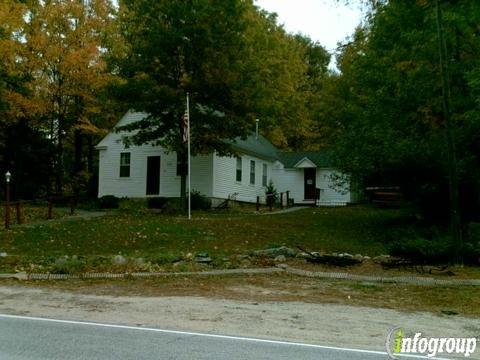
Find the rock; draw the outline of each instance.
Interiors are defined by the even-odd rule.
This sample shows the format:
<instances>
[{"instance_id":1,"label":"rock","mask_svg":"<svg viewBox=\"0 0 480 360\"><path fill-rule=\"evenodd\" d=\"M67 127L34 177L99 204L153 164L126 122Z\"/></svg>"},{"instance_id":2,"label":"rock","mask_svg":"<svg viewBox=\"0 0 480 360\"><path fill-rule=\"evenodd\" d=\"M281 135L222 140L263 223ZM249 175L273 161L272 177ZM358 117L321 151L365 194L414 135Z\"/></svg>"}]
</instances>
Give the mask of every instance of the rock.
<instances>
[{"instance_id":1,"label":"rock","mask_svg":"<svg viewBox=\"0 0 480 360\"><path fill-rule=\"evenodd\" d=\"M0 257L7 257L7 253L5 252L0 252Z\"/></svg>"},{"instance_id":2,"label":"rock","mask_svg":"<svg viewBox=\"0 0 480 360\"><path fill-rule=\"evenodd\" d=\"M144 265L145 264L145 260L142 258L135 258L134 260L133 258L133 263L138 266Z\"/></svg>"},{"instance_id":3,"label":"rock","mask_svg":"<svg viewBox=\"0 0 480 360\"><path fill-rule=\"evenodd\" d=\"M262 250L258 250L253 253L255 256L262 257L276 258L277 256L282 255L286 257L295 257L297 253L295 250L284 246L281 247Z\"/></svg>"},{"instance_id":4,"label":"rock","mask_svg":"<svg viewBox=\"0 0 480 360\"><path fill-rule=\"evenodd\" d=\"M363 259L363 260L367 261L365 260L369 260L372 258L368 256L364 256Z\"/></svg>"},{"instance_id":5,"label":"rock","mask_svg":"<svg viewBox=\"0 0 480 360\"><path fill-rule=\"evenodd\" d=\"M238 261L249 260L251 259L249 255L237 255L236 258Z\"/></svg>"},{"instance_id":6,"label":"rock","mask_svg":"<svg viewBox=\"0 0 480 360\"><path fill-rule=\"evenodd\" d=\"M196 257L202 258L206 258L210 256L209 255L207 252L200 252L196 254Z\"/></svg>"},{"instance_id":7,"label":"rock","mask_svg":"<svg viewBox=\"0 0 480 360\"><path fill-rule=\"evenodd\" d=\"M115 255L113 259L113 264L118 265L125 265L127 262L126 258L121 255Z\"/></svg>"},{"instance_id":8,"label":"rock","mask_svg":"<svg viewBox=\"0 0 480 360\"><path fill-rule=\"evenodd\" d=\"M341 257L348 258L350 259L353 258L353 255L348 253L342 253L337 256Z\"/></svg>"},{"instance_id":9,"label":"rock","mask_svg":"<svg viewBox=\"0 0 480 360\"><path fill-rule=\"evenodd\" d=\"M208 257L203 257L198 256L193 260L197 263L200 264L209 264L213 261L212 260L211 258L207 256Z\"/></svg>"},{"instance_id":10,"label":"rock","mask_svg":"<svg viewBox=\"0 0 480 360\"><path fill-rule=\"evenodd\" d=\"M252 264L250 260L246 259L244 261L243 259L240 263L240 266L244 268L248 268L251 267Z\"/></svg>"},{"instance_id":11,"label":"rock","mask_svg":"<svg viewBox=\"0 0 480 360\"><path fill-rule=\"evenodd\" d=\"M174 263L173 262L173 267L176 267L174 268L178 267L183 266L187 264L185 261L179 261Z\"/></svg>"},{"instance_id":12,"label":"rock","mask_svg":"<svg viewBox=\"0 0 480 360\"><path fill-rule=\"evenodd\" d=\"M275 257L274 261L277 262L284 262L286 261L286 257L283 255L277 255L279 256Z\"/></svg>"}]
</instances>

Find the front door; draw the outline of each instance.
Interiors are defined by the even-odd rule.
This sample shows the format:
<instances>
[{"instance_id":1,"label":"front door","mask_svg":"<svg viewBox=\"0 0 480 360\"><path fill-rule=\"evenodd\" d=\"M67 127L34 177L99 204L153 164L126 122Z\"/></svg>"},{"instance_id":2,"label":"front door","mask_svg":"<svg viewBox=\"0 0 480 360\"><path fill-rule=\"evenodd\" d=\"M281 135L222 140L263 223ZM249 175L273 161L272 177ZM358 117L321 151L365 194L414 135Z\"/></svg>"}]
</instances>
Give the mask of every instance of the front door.
<instances>
[{"instance_id":1,"label":"front door","mask_svg":"<svg viewBox=\"0 0 480 360\"><path fill-rule=\"evenodd\" d=\"M146 195L159 195L160 191L160 156L149 156L147 159L147 174Z\"/></svg>"},{"instance_id":2,"label":"front door","mask_svg":"<svg viewBox=\"0 0 480 360\"><path fill-rule=\"evenodd\" d=\"M316 198L316 168L305 168L304 171L304 199L307 200L315 200Z\"/></svg>"}]
</instances>

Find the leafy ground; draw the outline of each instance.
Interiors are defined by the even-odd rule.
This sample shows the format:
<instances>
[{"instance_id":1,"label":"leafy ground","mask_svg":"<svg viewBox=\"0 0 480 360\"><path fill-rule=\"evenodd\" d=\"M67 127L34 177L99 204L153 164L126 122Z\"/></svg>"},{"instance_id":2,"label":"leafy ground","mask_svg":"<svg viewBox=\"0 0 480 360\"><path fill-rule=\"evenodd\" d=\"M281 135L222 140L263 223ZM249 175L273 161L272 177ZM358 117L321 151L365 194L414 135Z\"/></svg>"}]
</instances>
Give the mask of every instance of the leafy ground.
<instances>
[{"instance_id":1,"label":"leafy ground","mask_svg":"<svg viewBox=\"0 0 480 360\"><path fill-rule=\"evenodd\" d=\"M242 212L234 213L196 213L191 221L183 217L156 214L144 209L113 212L104 217L87 220L55 221L39 223L35 226L23 227L18 226L7 232L1 231L2 242L1 249L11 255L34 258L67 256L111 256L116 254L152 259L166 257L184 256L189 253L206 252L215 257L249 253L254 250L283 245L294 247L298 244L316 251L360 253L366 255L377 255L385 252L386 228L404 214L398 210L379 210L366 207L347 207L345 208L307 209L280 215L255 215Z\"/></svg>"},{"instance_id":2,"label":"leafy ground","mask_svg":"<svg viewBox=\"0 0 480 360\"><path fill-rule=\"evenodd\" d=\"M0 271L29 271L78 272L94 270L99 271L155 271L169 269L173 262L188 259L201 252L207 252L213 259L213 267L234 267L242 265L236 259L236 255L250 253L255 250L285 245L294 248L298 245L313 251L326 252L344 252L373 256L387 253L388 244L399 234L413 232L409 211L394 209L380 209L363 206L356 206L340 208L311 208L280 215L258 215L245 210L225 212L196 212L190 221L182 216L162 215L140 206L134 206L123 210L113 211L102 217L87 219L73 219L65 218L26 226L15 226L9 231L0 231L0 250L8 254L7 258L0 258ZM112 266L112 257L119 254L127 258L144 259L142 264L134 263L121 267ZM381 270L379 266L374 267L365 265L350 271L375 273ZM175 270L196 270L195 264L188 262ZM480 271L468 270L466 277L477 277ZM260 261L252 265L272 265L272 263Z\"/></svg>"},{"instance_id":3,"label":"leafy ground","mask_svg":"<svg viewBox=\"0 0 480 360\"><path fill-rule=\"evenodd\" d=\"M28 224L35 223L47 220L48 214L48 206L46 202L42 204L33 205L31 204L23 204L21 207L21 218L23 219L23 223ZM70 213L70 209L66 207L52 207L52 218L55 219L62 218L66 216ZM12 205L10 209L11 223L12 226L17 224L17 214L15 205ZM5 207L3 203L0 207L0 212L1 226L0 235L4 225L5 211Z\"/></svg>"}]
</instances>

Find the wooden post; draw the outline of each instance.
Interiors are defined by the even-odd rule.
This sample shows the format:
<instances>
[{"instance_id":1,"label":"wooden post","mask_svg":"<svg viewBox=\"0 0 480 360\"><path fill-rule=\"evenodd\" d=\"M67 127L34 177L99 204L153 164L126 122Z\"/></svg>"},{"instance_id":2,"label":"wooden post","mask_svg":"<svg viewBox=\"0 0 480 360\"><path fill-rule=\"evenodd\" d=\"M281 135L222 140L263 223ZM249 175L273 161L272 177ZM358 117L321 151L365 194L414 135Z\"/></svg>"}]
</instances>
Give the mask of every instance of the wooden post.
<instances>
[{"instance_id":1,"label":"wooden post","mask_svg":"<svg viewBox=\"0 0 480 360\"><path fill-rule=\"evenodd\" d=\"M52 213L53 201L54 200L50 199L48 201L48 212L47 219L49 219L49 220L53 218Z\"/></svg>"},{"instance_id":2,"label":"wooden post","mask_svg":"<svg viewBox=\"0 0 480 360\"><path fill-rule=\"evenodd\" d=\"M18 202L15 204L16 208L16 214L17 224L21 225L24 221L23 220L23 216L21 206L22 205L21 202Z\"/></svg>"},{"instance_id":3,"label":"wooden post","mask_svg":"<svg viewBox=\"0 0 480 360\"><path fill-rule=\"evenodd\" d=\"M10 229L10 184L8 180L7 179L6 188L6 194L5 213L5 229Z\"/></svg>"},{"instance_id":4,"label":"wooden post","mask_svg":"<svg viewBox=\"0 0 480 360\"><path fill-rule=\"evenodd\" d=\"M284 193L282 191L280 194L280 207L282 210L284 206L283 205L283 197Z\"/></svg>"},{"instance_id":5,"label":"wooden post","mask_svg":"<svg viewBox=\"0 0 480 360\"><path fill-rule=\"evenodd\" d=\"M290 191L286 191L286 207L288 208L290 204Z\"/></svg>"},{"instance_id":6,"label":"wooden post","mask_svg":"<svg viewBox=\"0 0 480 360\"><path fill-rule=\"evenodd\" d=\"M257 196L256 201L256 211L258 212L260 209L260 198L261 197Z\"/></svg>"}]
</instances>

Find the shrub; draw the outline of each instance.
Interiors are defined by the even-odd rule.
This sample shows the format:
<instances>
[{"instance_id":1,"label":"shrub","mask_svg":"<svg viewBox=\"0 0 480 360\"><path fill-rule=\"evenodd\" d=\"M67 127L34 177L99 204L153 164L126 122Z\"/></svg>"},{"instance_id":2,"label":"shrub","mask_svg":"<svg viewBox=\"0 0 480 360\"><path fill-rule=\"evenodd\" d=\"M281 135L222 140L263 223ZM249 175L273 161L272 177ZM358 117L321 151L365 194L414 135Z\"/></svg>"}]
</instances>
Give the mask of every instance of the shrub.
<instances>
[{"instance_id":1,"label":"shrub","mask_svg":"<svg viewBox=\"0 0 480 360\"><path fill-rule=\"evenodd\" d=\"M107 195L100 197L98 200L98 205L100 209L118 209L119 207L120 200L118 197L111 195Z\"/></svg>"},{"instance_id":2,"label":"shrub","mask_svg":"<svg viewBox=\"0 0 480 360\"><path fill-rule=\"evenodd\" d=\"M147 200L147 204L148 208L155 209L162 209L166 206L169 201L169 199L164 197L152 197Z\"/></svg>"},{"instance_id":3,"label":"shrub","mask_svg":"<svg viewBox=\"0 0 480 360\"><path fill-rule=\"evenodd\" d=\"M80 273L85 271L85 262L81 260L77 257L73 256L70 258L66 256L56 259L52 267L51 272L55 274L75 274Z\"/></svg>"},{"instance_id":4,"label":"shrub","mask_svg":"<svg viewBox=\"0 0 480 360\"><path fill-rule=\"evenodd\" d=\"M428 239L420 237L396 241L389 246L389 251L390 255L399 257L417 264L432 264L447 263L454 259L452 258L453 250L453 245L450 237L446 236L433 239Z\"/></svg>"},{"instance_id":5,"label":"shrub","mask_svg":"<svg viewBox=\"0 0 480 360\"><path fill-rule=\"evenodd\" d=\"M266 187L265 186L266 202L268 206L272 205L277 201L278 195L277 189L276 189L272 180L270 180L270 181Z\"/></svg>"},{"instance_id":6,"label":"shrub","mask_svg":"<svg viewBox=\"0 0 480 360\"><path fill-rule=\"evenodd\" d=\"M203 195L198 191L192 191L191 194L191 206L192 210L208 210L210 209L212 205L211 203L211 199L210 199Z\"/></svg>"}]
</instances>

